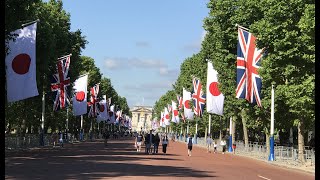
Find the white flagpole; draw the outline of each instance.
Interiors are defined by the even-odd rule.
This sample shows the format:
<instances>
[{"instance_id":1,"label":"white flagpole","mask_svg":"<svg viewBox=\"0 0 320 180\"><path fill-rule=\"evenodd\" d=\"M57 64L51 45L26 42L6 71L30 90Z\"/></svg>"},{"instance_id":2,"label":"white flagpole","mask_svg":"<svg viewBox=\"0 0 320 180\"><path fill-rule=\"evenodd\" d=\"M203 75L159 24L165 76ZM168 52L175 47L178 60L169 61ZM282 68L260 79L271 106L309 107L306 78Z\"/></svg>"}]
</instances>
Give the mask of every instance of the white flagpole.
<instances>
[{"instance_id":1,"label":"white flagpole","mask_svg":"<svg viewBox=\"0 0 320 180\"><path fill-rule=\"evenodd\" d=\"M42 113L41 126L41 130L40 141L40 145L43 146L44 146L44 128L45 112L45 92L43 87L43 91L42 104Z\"/></svg>"},{"instance_id":2,"label":"white flagpole","mask_svg":"<svg viewBox=\"0 0 320 180\"><path fill-rule=\"evenodd\" d=\"M229 132L229 147L228 151L231 152L233 151L232 146L232 125L233 121L232 123L232 117L230 117L230 121Z\"/></svg>"},{"instance_id":3,"label":"white flagpole","mask_svg":"<svg viewBox=\"0 0 320 180\"><path fill-rule=\"evenodd\" d=\"M189 132L189 120L186 121L188 121L187 124L188 122L187 127L187 135Z\"/></svg>"},{"instance_id":4,"label":"white flagpole","mask_svg":"<svg viewBox=\"0 0 320 180\"><path fill-rule=\"evenodd\" d=\"M267 160L271 161L274 161L274 90L273 85L272 83L271 96L271 119L270 136L270 152L269 159Z\"/></svg>"},{"instance_id":5,"label":"white flagpole","mask_svg":"<svg viewBox=\"0 0 320 180\"><path fill-rule=\"evenodd\" d=\"M80 129L80 141L84 140L83 139L83 115L81 115Z\"/></svg>"},{"instance_id":6,"label":"white flagpole","mask_svg":"<svg viewBox=\"0 0 320 180\"><path fill-rule=\"evenodd\" d=\"M209 125L208 130L208 134L211 134L211 114L209 112L209 120L208 127Z\"/></svg>"},{"instance_id":7,"label":"white flagpole","mask_svg":"<svg viewBox=\"0 0 320 180\"><path fill-rule=\"evenodd\" d=\"M67 112L66 125L66 140L68 143L68 111L69 113L68 109L69 109L67 106Z\"/></svg>"}]
</instances>

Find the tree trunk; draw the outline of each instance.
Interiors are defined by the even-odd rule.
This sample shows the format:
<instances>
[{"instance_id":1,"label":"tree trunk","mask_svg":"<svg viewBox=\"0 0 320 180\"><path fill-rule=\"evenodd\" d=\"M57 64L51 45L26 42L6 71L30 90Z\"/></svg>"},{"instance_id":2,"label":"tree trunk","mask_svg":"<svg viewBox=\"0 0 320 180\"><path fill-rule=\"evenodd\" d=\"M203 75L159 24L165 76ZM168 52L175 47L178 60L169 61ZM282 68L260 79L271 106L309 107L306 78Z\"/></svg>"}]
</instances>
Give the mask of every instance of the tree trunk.
<instances>
[{"instance_id":1,"label":"tree trunk","mask_svg":"<svg viewBox=\"0 0 320 180\"><path fill-rule=\"evenodd\" d=\"M247 126L246 121L247 123L246 117L246 113L245 109L242 109L241 111L241 115L243 127L243 133L245 144L245 148L247 151L248 147L248 133Z\"/></svg>"},{"instance_id":2,"label":"tree trunk","mask_svg":"<svg viewBox=\"0 0 320 180\"><path fill-rule=\"evenodd\" d=\"M266 151L267 159L270 153L270 136L269 132L267 132L265 133L266 137L266 149L267 147Z\"/></svg>"},{"instance_id":3,"label":"tree trunk","mask_svg":"<svg viewBox=\"0 0 320 180\"><path fill-rule=\"evenodd\" d=\"M304 152L304 133L305 129L303 120L300 120L299 124L298 125L298 159L303 163L305 163Z\"/></svg>"}]
</instances>

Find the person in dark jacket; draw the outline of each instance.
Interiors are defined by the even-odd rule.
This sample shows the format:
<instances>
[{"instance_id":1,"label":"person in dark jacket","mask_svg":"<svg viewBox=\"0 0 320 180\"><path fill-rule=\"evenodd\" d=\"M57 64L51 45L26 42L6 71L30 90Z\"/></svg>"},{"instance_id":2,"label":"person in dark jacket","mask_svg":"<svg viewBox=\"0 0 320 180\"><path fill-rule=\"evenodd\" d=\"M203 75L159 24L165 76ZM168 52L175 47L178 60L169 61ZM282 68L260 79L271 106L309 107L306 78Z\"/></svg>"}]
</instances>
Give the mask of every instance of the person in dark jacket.
<instances>
[{"instance_id":1,"label":"person in dark jacket","mask_svg":"<svg viewBox=\"0 0 320 180\"><path fill-rule=\"evenodd\" d=\"M157 132L154 139L154 142L153 146L154 144L153 154L158 154L158 149L160 142L160 138Z\"/></svg>"}]
</instances>

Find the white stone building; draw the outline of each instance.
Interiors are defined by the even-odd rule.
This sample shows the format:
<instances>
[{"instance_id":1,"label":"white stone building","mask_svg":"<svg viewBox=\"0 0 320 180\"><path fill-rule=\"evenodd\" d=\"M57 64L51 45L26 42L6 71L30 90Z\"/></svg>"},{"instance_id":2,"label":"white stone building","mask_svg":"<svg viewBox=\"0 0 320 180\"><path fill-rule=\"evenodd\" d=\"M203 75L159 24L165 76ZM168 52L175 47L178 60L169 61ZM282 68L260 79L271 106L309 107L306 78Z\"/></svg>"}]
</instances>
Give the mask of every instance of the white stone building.
<instances>
[{"instance_id":1,"label":"white stone building","mask_svg":"<svg viewBox=\"0 0 320 180\"><path fill-rule=\"evenodd\" d=\"M153 108L150 106L135 106L130 110L132 113L132 131L140 132L141 130L144 131L148 131L151 129L152 115Z\"/></svg>"}]
</instances>

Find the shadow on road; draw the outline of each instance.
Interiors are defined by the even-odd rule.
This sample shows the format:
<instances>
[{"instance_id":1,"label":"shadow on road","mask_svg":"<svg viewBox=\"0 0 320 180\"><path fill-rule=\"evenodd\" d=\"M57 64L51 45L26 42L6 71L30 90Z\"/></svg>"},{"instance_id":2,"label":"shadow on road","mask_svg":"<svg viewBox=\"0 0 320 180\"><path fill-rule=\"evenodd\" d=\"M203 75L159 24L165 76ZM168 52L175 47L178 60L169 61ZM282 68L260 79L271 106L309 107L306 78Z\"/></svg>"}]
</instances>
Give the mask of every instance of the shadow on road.
<instances>
[{"instance_id":1,"label":"shadow on road","mask_svg":"<svg viewBox=\"0 0 320 180\"><path fill-rule=\"evenodd\" d=\"M131 142L127 140L111 140L106 148L101 141L93 142L87 142L66 146L66 148L54 149L47 149L44 151L39 150L35 151L25 151L21 153L7 154L6 152L6 166L5 171L6 179L92 179L131 176L144 176L153 177L157 176L176 177L216 177L211 175L214 172L198 171L188 167L173 166L165 165L149 165L143 163L150 161L181 161L180 159L174 158L178 156L173 154L163 155L146 155L142 152L136 152Z\"/></svg>"}]
</instances>

